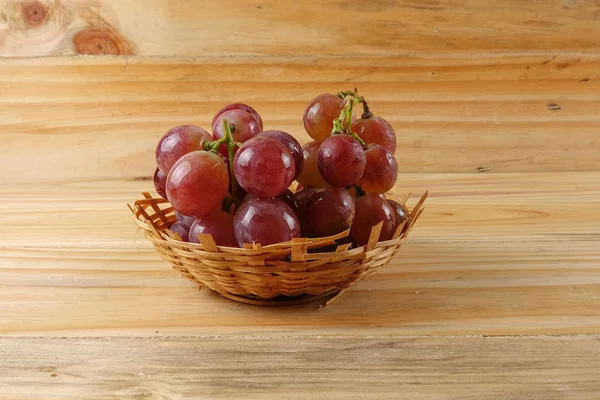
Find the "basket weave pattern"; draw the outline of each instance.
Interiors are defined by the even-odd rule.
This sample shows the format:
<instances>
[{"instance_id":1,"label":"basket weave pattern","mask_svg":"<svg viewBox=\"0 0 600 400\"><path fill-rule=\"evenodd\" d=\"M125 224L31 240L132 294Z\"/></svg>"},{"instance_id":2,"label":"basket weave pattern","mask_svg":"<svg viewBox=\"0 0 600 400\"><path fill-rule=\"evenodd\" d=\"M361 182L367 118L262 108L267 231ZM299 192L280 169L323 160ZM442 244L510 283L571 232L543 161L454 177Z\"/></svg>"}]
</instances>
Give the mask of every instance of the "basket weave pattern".
<instances>
[{"instance_id":1,"label":"basket weave pattern","mask_svg":"<svg viewBox=\"0 0 600 400\"><path fill-rule=\"evenodd\" d=\"M352 284L371 275L390 261L407 239L408 235L422 212L427 193L424 194L410 213L408 221L397 229L391 240L377 242L382 223L372 228L368 245L351 249L349 243L337 245L335 241L347 237L349 230L330 237L318 238L298 238L291 241L262 247L258 244L250 244L243 248L217 246L210 235L199 235L200 244L184 242L168 228L176 219L173 209L165 199L152 197L149 193L143 193L145 199L137 200L131 208L136 223L145 233L146 238L152 243L161 256L185 277L201 287L205 286L228 298L245 303L263 305L281 305L307 302L323 297L337 294L331 301L343 294Z\"/></svg>"}]
</instances>

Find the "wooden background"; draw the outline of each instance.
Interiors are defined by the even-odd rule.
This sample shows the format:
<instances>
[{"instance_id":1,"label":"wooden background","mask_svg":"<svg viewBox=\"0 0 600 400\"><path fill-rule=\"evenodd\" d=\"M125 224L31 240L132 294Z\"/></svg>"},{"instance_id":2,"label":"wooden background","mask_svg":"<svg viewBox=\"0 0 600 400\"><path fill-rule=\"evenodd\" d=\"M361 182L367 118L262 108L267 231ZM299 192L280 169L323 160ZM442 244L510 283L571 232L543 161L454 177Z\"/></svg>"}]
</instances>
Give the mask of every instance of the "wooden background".
<instances>
[{"instance_id":1,"label":"wooden background","mask_svg":"<svg viewBox=\"0 0 600 400\"><path fill-rule=\"evenodd\" d=\"M600 2L592 0L466 1L441 0L223 1L146 0L140 1L11 0L0 4L0 399L160 398L463 399L597 399L600 386ZM125 205L152 188L153 150L160 135L173 124L192 123L207 127L215 111L228 102L243 101L257 107L267 127L287 130L306 143L301 120L305 105L317 94L356 87L369 99L374 111L390 120L398 135L401 170L396 192L430 193L427 209L398 258L371 279L358 284L339 301L319 311L316 304L275 310L237 304L197 289L168 268L137 231Z\"/></svg>"}]
</instances>

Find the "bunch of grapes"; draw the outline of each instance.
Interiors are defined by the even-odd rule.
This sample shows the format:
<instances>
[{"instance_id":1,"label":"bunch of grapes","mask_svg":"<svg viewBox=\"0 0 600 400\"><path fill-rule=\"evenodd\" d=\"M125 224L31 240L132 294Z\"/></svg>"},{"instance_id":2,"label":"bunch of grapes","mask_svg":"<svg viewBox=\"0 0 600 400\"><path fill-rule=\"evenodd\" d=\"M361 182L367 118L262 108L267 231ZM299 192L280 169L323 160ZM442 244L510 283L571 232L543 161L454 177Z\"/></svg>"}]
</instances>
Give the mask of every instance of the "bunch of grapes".
<instances>
[{"instance_id":1,"label":"bunch of grapes","mask_svg":"<svg viewBox=\"0 0 600 400\"><path fill-rule=\"evenodd\" d=\"M253 107L239 103L228 105L217 112L212 121L212 134L200 127L188 125L172 128L160 139L156 151L157 166L154 176L154 184L158 193L169 201L176 211L177 221L169 228L186 241L199 243L198 234L211 234L217 245L236 247L249 243L259 243L263 246L290 240L296 237L318 237L334 235L349 229L352 241L359 246L367 244L372 227L383 221L379 240L389 240L398 226L408 220L407 212L403 205L385 198L385 193L393 187L397 179L398 167L394 154L396 147L396 134L386 119L373 115L365 99L354 90L332 94L321 94L311 101L305 111L303 121L307 133L314 140L302 146L292 135L280 130L263 130L263 120ZM356 118L354 111L361 104L363 111L361 118ZM296 192L290 190L295 179L298 183Z\"/></svg>"}]
</instances>

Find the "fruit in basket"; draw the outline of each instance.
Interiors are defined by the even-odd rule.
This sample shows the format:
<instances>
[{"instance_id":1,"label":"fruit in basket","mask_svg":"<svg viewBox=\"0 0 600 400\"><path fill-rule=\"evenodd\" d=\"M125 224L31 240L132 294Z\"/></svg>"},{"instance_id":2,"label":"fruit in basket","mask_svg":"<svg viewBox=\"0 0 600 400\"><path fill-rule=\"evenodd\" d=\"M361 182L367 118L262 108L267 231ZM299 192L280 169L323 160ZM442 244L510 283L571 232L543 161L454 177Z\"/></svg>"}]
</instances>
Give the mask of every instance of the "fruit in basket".
<instances>
[{"instance_id":1,"label":"fruit in basket","mask_svg":"<svg viewBox=\"0 0 600 400\"><path fill-rule=\"evenodd\" d=\"M276 197L278 199L283 201L293 209L295 208L295 198L294 194L291 190L287 189L285 191Z\"/></svg>"},{"instance_id":2,"label":"fruit in basket","mask_svg":"<svg viewBox=\"0 0 600 400\"><path fill-rule=\"evenodd\" d=\"M189 216L180 213L179 211L175 211L175 214L177 222L181 222L189 228L195 222L196 218L197 217Z\"/></svg>"},{"instance_id":3,"label":"fruit in basket","mask_svg":"<svg viewBox=\"0 0 600 400\"><path fill-rule=\"evenodd\" d=\"M383 199L377 194L367 194L355 200L355 217L351 228L350 235L357 243L360 247L368 243L372 227L383 221L381 232L379 237L379 241L389 240L393 237L395 222L394 211L387 201Z\"/></svg>"},{"instance_id":4,"label":"fruit in basket","mask_svg":"<svg viewBox=\"0 0 600 400\"><path fill-rule=\"evenodd\" d=\"M176 233L180 236L182 240L187 242L189 238L189 235L188 237L190 227L181 222L175 222L172 226L171 224L170 230Z\"/></svg>"},{"instance_id":5,"label":"fruit in basket","mask_svg":"<svg viewBox=\"0 0 600 400\"><path fill-rule=\"evenodd\" d=\"M396 136L394 130L391 126L385 119L378 116L374 116L370 113L362 115L364 116L351 124L351 131L356 133L361 139L368 143L381 145L393 154L396 149Z\"/></svg>"},{"instance_id":6,"label":"fruit in basket","mask_svg":"<svg viewBox=\"0 0 600 400\"><path fill-rule=\"evenodd\" d=\"M386 201L392 207L393 213L394 211L395 222L393 230L395 232L398 227L403 223L407 222L409 217L408 215L408 211L404 205L402 205L394 200L390 199Z\"/></svg>"},{"instance_id":7,"label":"fruit in basket","mask_svg":"<svg viewBox=\"0 0 600 400\"><path fill-rule=\"evenodd\" d=\"M382 146L375 144L371 144L365 152L366 159L366 163L362 177L358 180L358 184L365 192L370 193L384 194L392 188L396 182L398 174L398 164L393 154Z\"/></svg>"},{"instance_id":8,"label":"fruit in basket","mask_svg":"<svg viewBox=\"0 0 600 400\"><path fill-rule=\"evenodd\" d=\"M262 129L257 120L249 113L243 110L237 109L226 111L219 115L215 120L212 127L214 139L218 140L226 136L223 121L227 121L229 123L234 141L242 143L247 141L259 134Z\"/></svg>"},{"instance_id":9,"label":"fruit in basket","mask_svg":"<svg viewBox=\"0 0 600 400\"><path fill-rule=\"evenodd\" d=\"M220 115L227 111L234 110L241 110L246 112L250 114L257 122L259 126L260 131L264 130L263 129L263 122L261 117L255 109L248 105L241 103L233 103L222 108L215 114L211 123L211 126L214 126L216 121Z\"/></svg>"},{"instance_id":10,"label":"fruit in basket","mask_svg":"<svg viewBox=\"0 0 600 400\"><path fill-rule=\"evenodd\" d=\"M354 219L355 209L354 199L345 189L331 186L327 186L316 191L311 195L306 205L306 214L307 220L311 233L317 237L331 236L349 229Z\"/></svg>"},{"instance_id":11,"label":"fruit in basket","mask_svg":"<svg viewBox=\"0 0 600 400\"><path fill-rule=\"evenodd\" d=\"M154 173L153 180L155 189L160 196L166 199L167 198L166 193L166 181L167 175L165 174L157 167Z\"/></svg>"},{"instance_id":12,"label":"fruit in basket","mask_svg":"<svg viewBox=\"0 0 600 400\"><path fill-rule=\"evenodd\" d=\"M219 155L206 151L194 151L183 156L174 165L168 175L166 187L168 200L174 208L183 214L197 217L208 214L220 205L228 193L229 177L225 163Z\"/></svg>"},{"instance_id":13,"label":"fruit in basket","mask_svg":"<svg viewBox=\"0 0 600 400\"><path fill-rule=\"evenodd\" d=\"M339 187L348 187L354 185L362 176L365 170L366 160L365 152L359 142L351 136L340 134L331 136L321 144L318 155L317 163L320 174L329 184Z\"/></svg>"},{"instance_id":14,"label":"fruit in basket","mask_svg":"<svg viewBox=\"0 0 600 400\"><path fill-rule=\"evenodd\" d=\"M245 189L248 193L261 198L269 198L277 196L286 190L293 181L295 172L295 164L292 156L288 148L278 141L268 137L257 137L248 141L242 145L236 154L233 161L234 173L237 180L241 187Z\"/></svg>"},{"instance_id":15,"label":"fruit in basket","mask_svg":"<svg viewBox=\"0 0 600 400\"><path fill-rule=\"evenodd\" d=\"M345 103L343 99L333 94L325 93L314 98L309 104L304 112L303 121L306 132L316 141L322 142L328 138L332 131L333 127L333 120L339 117Z\"/></svg>"},{"instance_id":16,"label":"fruit in basket","mask_svg":"<svg viewBox=\"0 0 600 400\"><path fill-rule=\"evenodd\" d=\"M296 178L299 183L306 187L323 187L327 184L319 171L317 163L319 150L321 143L314 141L302 145L303 159L303 167L301 173Z\"/></svg>"},{"instance_id":17,"label":"fruit in basket","mask_svg":"<svg viewBox=\"0 0 600 400\"><path fill-rule=\"evenodd\" d=\"M213 136L201 128L190 125L175 127L162 136L156 151L157 168L154 177L156 191L169 200L177 215L176 229L181 230L187 226L192 240L197 241L197 233L211 233L217 244L229 246L257 242L264 246L303 235L308 237L331 236L350 228L352 233L348 239L362 245L367 243L371 227L384 220L380 240L390 239L394 231L394 220L403 221L406 217L397 203L385 201L385 194L396 183L398 166L393 154L396 144L395 132L386 120L372 113L363 97L354 90L332 94L322 94L314 98L306 108L303 119L306 132L315 140L302 146L292 135L280 130L263 130L262 119L255 109L245 104L233 103L217 111L212 121ZM295 194L289 189L295 178L301 186ZM356 120L354 108L363 105L362 118Z\"/></svg>"},{"instance_id":18,"label":"fruit in basket","mask_svg":"<svg viewBox=\"0 0 600 400\"><path fill-rule=\"evenodd\" d=\"M313 235L309 225L306 211L306 207L309 200L312 194L320 188L314 187L305 187L298 191L294 195L294 209L298 218L300 222L301 228L301 233L303 237L312 237Z\"/></svg>"},{"instance_id":19,"label":"fruit in basket","mask_svg":"<svg viewBox=\"0 0 600 400\"><path fill-rule=\"evenodd\" d=\"M300 236L300 224L298 219L292 208L279 199L262 199L253 198L243 203L236 212L234 218L234 230L238 245L241 247L245 243L259 243L263 246L287 241Z\"/></svg>"},{"instance_id":20,"label":"fruit in basket","mask_svg":"<svg viewBox=\"0 0 600 400\"><path fill-rule=\"evenodd\" d=\"M212 136L205 130L200 127L192 125L183 125L172 128L163 135L158 144L155 154L156 160L158 167L164 174L168 174L173 165L184 155L193 151L203 150L202 143L206 140L213 140Z\"/></svg>"},{"instance_id":21,"label":"fruit in basket","mask_svg":"<svg viewBox=\"0 0 600 400\"><path fill-rule=\"evenodd\" d=\"M224 246L237 247L238 245L234 234L233 225L233 215L218 209L211 213L200 217L194 221L189 230L189 241L193 243L200 243L198 236L198 234L210 234L215 242L219 246Z\"/></svg>"},{"instance_id":22,"label":"fruit in basket","mask_svg":"<svg viewBox=\"0 0 600 400\"><path fill-rule=\"evenodd\" d=\"M269 137L276 140L280 142L286 146L290 152L294 160L295 166L295 171L294 178L297 178L301 172L303 168L304 161L303 152L302 148L298 141L291 135L283 131L277 130L269 130L261 132L258 136L261 137Z\"/></svg>"}]
</instances>

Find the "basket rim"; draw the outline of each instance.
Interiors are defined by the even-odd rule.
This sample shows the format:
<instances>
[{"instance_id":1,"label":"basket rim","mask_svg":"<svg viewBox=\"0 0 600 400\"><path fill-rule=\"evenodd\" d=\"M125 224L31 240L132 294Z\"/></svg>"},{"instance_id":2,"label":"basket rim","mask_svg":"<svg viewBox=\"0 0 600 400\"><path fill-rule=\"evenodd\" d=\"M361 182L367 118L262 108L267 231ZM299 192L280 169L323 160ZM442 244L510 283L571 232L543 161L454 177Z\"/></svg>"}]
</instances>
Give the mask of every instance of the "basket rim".
<instances>
[{"instance_id":1,"label":"basket rim","mask_svg":"<svg viewBox=\"0 0 600 400\"><path fill-rule=\"evenodd\" d=\"M250 256L272 255L280 252L282 256L292 252L294 248L302 247L305 253L309 249L335 245L337 240L344 238L349 235L350 229L331 236L315 238L295 238L289 241L263 246L257 243L247 244L243 248L226 246L217 246L210 235L200 235L200 243L193 243L182 241L179 235L169 229L160 230L156 225L154 221L162 220L165 224L163 213L170 213L176 210L169 204L168 200L161 197L154 197L148 192L142 192L144 198L136 200L133 205L127 204L134 217L134 221L138 227L168 245L181 247L193 251L199 256L206 256L218 253L225 253L229 255ZM398 228L391 239L384 241L375 240L373 244L371 239L368 244L350 249L348 245L338 245L334 251L310 253L311 259L334 254L341 257L348 257L372 251L376 248L393 246L405 239L424 210L424 203L428 195L427 190L408 214L408 220ZM411 195L410 193L405 194L401 199L388 193L386 197L404 205ZM372 229L381 229L381 222ZM154 214L148 214L147 209L153 209ZM159 205L167 204L169 206L161 209ZM151 217L159 214L157 218Z\"/></svg>"}]
</instances>

